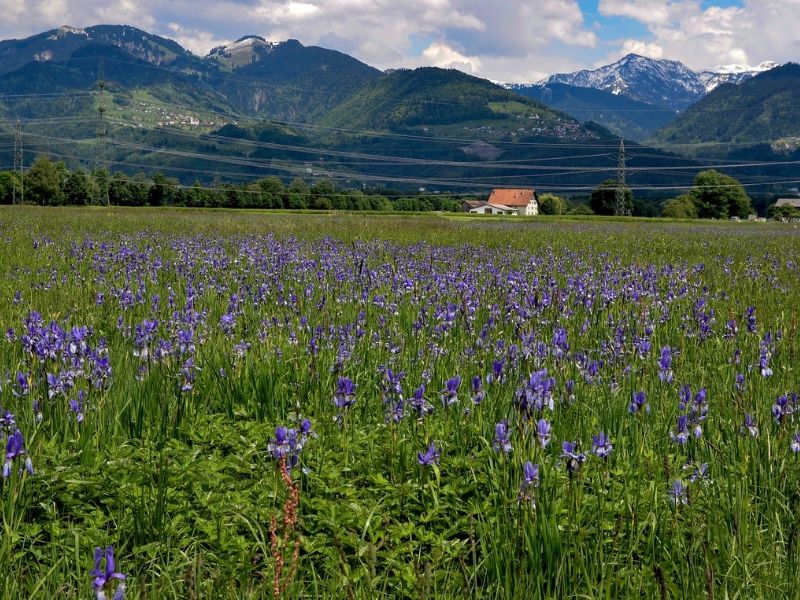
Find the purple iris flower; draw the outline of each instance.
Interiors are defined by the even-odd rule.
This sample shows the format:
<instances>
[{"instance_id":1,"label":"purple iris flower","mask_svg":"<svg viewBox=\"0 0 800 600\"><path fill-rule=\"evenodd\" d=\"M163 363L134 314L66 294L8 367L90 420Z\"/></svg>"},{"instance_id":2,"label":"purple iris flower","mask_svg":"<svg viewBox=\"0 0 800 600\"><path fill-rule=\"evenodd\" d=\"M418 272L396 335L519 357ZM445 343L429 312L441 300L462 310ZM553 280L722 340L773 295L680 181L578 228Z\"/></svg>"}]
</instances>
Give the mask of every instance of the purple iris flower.
<instances>
[{"instance_id":1,"label":"purple iris flower","mask_svg":"<svg viewBox=\"0 0 800 600\"><path fill-rule=\"evenodd\" d=\"M772 413L777 423L780 424L784 422L793 412L793 408L788 399L788 395L784 394L777 398L776 402L772 407Z\"/></svg>"},{"instance_id":2,"label":"purple iris flower","mask_svg":"<svg viewBox=\"0 0 800 600\"><path fill-rule=\"evenodd\" d=\"M523 470L523 476L522 489L524 490L538 485L539 479L539 468L538 464L533 464L529 461L526 461Z\"/></svg>"},{"instance_id":3,"label":"purple iris flower","mask_svg":"<svg viewBox=\"0 0 800 600\"><path fill-rule=\"evenodd\" d=\"M691 387L687 384L685 384L680 387L679 392L679 410L684 411L691 400Z\"/></svg>"},{"instance_id":4,"label":"purple iris flower","mask_svg":"<svg viewBox=\"0 0 800 600\"><path fill-rule=\"evenodd\" d=\"M738 333L739 329L736 320L732 318L726 323L725 332L723 335L724 338L729 339L735 337Z\"/></svg>"},{"instance_id":5,"label":"purple iris flower","mask_svg":"<svg viewBox=\"0 0 800 600\"><path fill-rule=\"evenodd\" d=\"M492 360L492 372L486 376L487 384L491 385L495 383L501 383L505 379L503 371L504 371L504 365L505 359L499 360Z\"/></svg>"},{"instance_id":6,"label":"purple iris flower","mask_svg":"<svg viewBox=\"0 0 800 600\"><path fill-rule=\"evenodd\" d=\"M769 366L769 354L766 349L763 349L760 356L759 364L762 376L763 377L769 377L773 375L773 371Z\"/></svg>"},{"instance_id":7,"label":"purple iris flower","mask_svg":"<svg viewBox=\"0 0 800 600\"><path fill-rule=\"evenodd\" d=\"M735 382L735 389L740 392L744 391L745 385L745 376L742 372L736 375Z\"/></svg>"},{"instance_id":8,"label":"purple iris flower","mask_svg":"<svg viewBox=\"0 0 800 600\"><path fill-rule=\"evenodd\" d=\"M16 425L15 416L9 411L4 409L0 409L0 429L6 432L16 429ZM2 435L1 431L0 435Z\"/></svg>"},{"instance_id":9,"label":"purple iris flower","mask_svg":"<svg viewBox=\"0 0 800 600\"><path fill-rule=\"evenodd\" d=\"M591 383L595 382L599 374L600 364L597 360L592 360L589 364L587 368L585 378L587 383Z\"/></svg>"},{"instance_id":10,"label":"purple iris flower","mask_svg":"<svg viewBox=\"0 0 800 600\"><path fill-rule=\"evenodd\" d=\"M574 473L579 469L581 465L586 459L585 454L578 452L578 446L577 442L565 441L562 444L562 458L566 459L566 465L567 469L570 473Z\"/></svg>"},{"instance_id":11,"label":"purple iris flower","mask_svg":"<svg viewBox=\"0 0 800 600\"><path fill-rule=\"evenodd\" d=\"M196 375L196 370L193 358L188 358L184 363L180 370L182 378L180 391L184 393L192 391Z\"/></svg>"},{"instance_id":12,"label":"purple iris flower","mask_svg":"<svg viewBox=\"0 0 800 600\"><path fill-rule=\"evenodd\" d=\"M566 381L565 387L567 395L567 400L569 404L573 403L575 399L574 389L575 385L575 381L571 379Z\"/></svg>"},{"instance_id":13,"label":"purple iris flower","mask_svg":"<svg viewBox=\"0 0 800 600\"><path fill-rule=\"evenodd\" d=\"M85 393L82 389L78 394L78 399L70 399L70 410L75 414L77 423L82 423L84 420L84 411Z\"/></svg>"},{"instance_id":14,"label":"purple iris flower","mask_svg":"<svg viewBox=\"0 0 800 600\"><path fill-rule=\"evenodd\" d=\"M461 382L461 377L457 375L447 380L444 390L442 390L441 399L443 406L450 406L458 402L458 392Z\"/></svg>"},{"instance_id":15,"label":"purple iris flower","mask_svg":"<svg viewBox=\"0 0 800 600\"><path fill-rule=\"evenodd\" d=\"M313 430L311 422L307 419L303 419L300 424L299 430L294 428L288 428L284 426L278 426L275 430L275 436L268 444L268 452L277 460L285 459L287 467L290 469L297 465L299 461L299 456L309 438L318 436Z\"/></svg>"},{"instance_id":16,"label":"purple iris flower","mask_svg":"<svg viewBox=\"0 0 800 600\"><path fill-rule=\"evenodd\" d=\"M593 435L592 438L593 442L592 449L593 453L600 458L605 459L608 457L613 449L613 445L611 444L609 439L602 430L597 436Z\"/></svg>"},{"instance_id":17,"label":"purple iris flower","mask_svg":"<svg viewBox=\"0 0 800 600\"><path fill-rule=\"evenodd\" d=\"M495 437L493 441L493 447L495 452L501 451L506 454L512 451L513 447L510 442L510 431L506 420L498 422L495 426Z\"/></svg>"},{"instance_id":18,"label":"purple iris flower","mask_svg":"<svg viewBox=\"0 0 800 600\"><path fill-rule=\"evenodd\" d=\"M30 391L29 376L21 372L16 373L16 385L13 390L14 395L19 397L29 395Z\"/></svg>"},{"instance_id":19,"label":"purple iris flower","mask_svg":"<svg viewBox=\"0 0 800 600\"><path fill-rule=\"evenodd\" d=\"M349 378L341 376L337 376L337 388L334 394L334 402L337 407L341 409L347 408L351 406L355 403L355 394L356 386Z\"/></svg>"},{"instance_id":20,"label":"purple iris flower","mask_svg":"<svg viewBox=\"0 0 800 600\"><path fill-rule=\"evenodd\" d=\"M433 406L424 398L425 390L425 384L421 384L420 387L416 389L409 400L409 404L413 410L415 410L419 419L424 418L429 413L433 411Z\"/></svg>"},{"instance_id":21,"label":"purple iris flower","mask_svg":"<svg viewBox=\"0 0 800 600\"><path fill-rule=\"evenodd\" d=\"M385 394L390 395L402 396L402 380L405 376L405 372L401 371L399 372L395 372L388 368L384 368L383 371L382 387Z\"/></svg>"},{"instance_id":22,"label":"purple iris flower","mask_svg":"<svg viewBox=\"0 0 800 600\"><path fill-rule=\"evenodd\" d=\"M5 461L3 469L3 477L6 478L10 476L12 472L14 458L15 459L26 454L26 450L24 444L24 439L19 429L8 436L6 447ZM27 471L30 475L34 475L34 471L30 457L26 456L24 465Z\"/></svg>"},{"instance_id":23,"label":"purple iris flower","mask_svg":"<svg viewBox=\"0 0 800 600\"><path fill-rule=\"evenodd\" d=\"M114 600L122 600L124 596L126 575L115 570L115 562L113 546L107 546L106 548L96 547L94 551L94 568L90 573L94 579L92 584L95 590L95 596L96 600L105 600L105 588L114 580L118 581L114 596ZM101 568L104 557L105 559L105 565Z\"/></svg>"},{"instance_id":24,"label":"purple iris flower","mask_svg":"<svg viewBox=\"0 0 800 600\"><path fill-rule=\"evenodd\" d=\"M686 444L689 438L690 434L688 426L688 417L685 415L680 415L677 420L676 430L671 435L672 440L682 445Z\"/></svg>"},{"instance_id":25,"label":"purple iris flower","mask_svg":"<svg viewBox=\"0 0 800 600\"><path fill-rule=\"evenodd\" d=\"M795 454L800 453L800 432L796 432L790 444L790 448Z\"/></svg>"},{"instance_id":26,"label":"purple iris flower","mask_svg":"<svg viewBox=\"0 0 800 600\"><path fill-rule=\"evenodd\" d=\"M755 307L752 306L747 309L746 313L747 321L747 327L748 331L752 333L756 331L756 326Z\"/></svg>"},{"instance_id":27,"label":"purple iris flower","mask_svg":"<svg viewBox=\"0 0 800 600\"><path fill-rule=\"evenodd\" d=\"M220 319L219 325L223 332L227 335L231 335L235 327L236 323L234 315L230 313L224 313Z\"/></svg>"},{"instance_id":28,"label":"purple iris flower","mask_svg":"<svg viewBox=\"0 0 800 600\"><path fill-rule=\"evenodd\" d=\"M688 504L688 491L682 480L675 480L672 485L669 494L671 502L676 506Z\"/></svg>"},{"instance_id":29,"label":"purple iris flower","mask_svg":"<svg viewBox=\"0 0 800 600\"><path fill-rule=\"evenodd\" d=\"M696 438L700 438L702 435L702 429L701 422L706 419L708 410L707 397L707 393L705 388L701 388L695 396L692 404L690 408L689 417L690 422L694 425L694 434Z\"/></svg>"},{"instance_id":30,"label":"purple iris flower","mask_svg":"<svg viewBox=\"0 0 800 600\"><path fill-rule=\"evenodd\" d=\"M759 433L758 425L757 424L750 413L746 413L744 423L743 432L747 432L752 437L757 437Z\"/></svg>"},{"instance_id":31,"label":"purple iris flower","mask_svg":"<svg viewBox=\"0 0 800 600\"><path fill-rule=\"evenodd\" d=\"M647 402L647 397L645 391L637 391L632 395L632 400L629 404L629 413L633 414L637 414L643 410L649 414L650 408Z\"/></svg>"},{"instance_id":32,"label":"purple iris flower","mask_svg":"<svg viewBox=\"0 0 800 600\"><path fill-rule=\"evenodd\" d=\"M436 445L432 442L424 453L418 451L418 463L423 466L431 466L439 463L441 453L441 449L436 447Z\"/></svg>"},{"instance_id":33,"label":"purple iris flower","mask_svg":"<svg viewBox=\"0 0 800 600\"><path fill-rule=\"evenodd\" d=\"M530 501L533 506L535 506L535 499L534 490L539 484L539 465L526 460L526 462L523 468L523 479L520 485L519 501Z\"/></svg>"},{"instance_id":34,"label":"purple iris flower","mask_svg":"<svg viewBox=\"0 0 800 600\"><path fill-rule=\"evenodd\" d=\"M672 352L670 347L666 346L661 349L661 354L659 360L659 378L661 382L670 383L673 381L673 373L671 369L672 359Z\"/></svg>"},{"instance_id":35,"label":"purple iris flower","mask_svg":"<svg viewBox=\"0 0 800 600\"><path fill-rule=\"evenodd\" d=\"M472 378L472 392L471 396L474 404L480 404L485 398L485 392L482 386L482 379L480 375L477 375Z\"/></svg>"},{"instance_id":36,"label":"purple iris flower","mask_svg":"<svg viewBox=\"0 0 800 600\"><path fill-rule=\"evenodd\" d=\"M546 448L546 447L551 439L551 425L548 421L542 418L538 420L535 434L542 448Z\"/></svg>"},{"instance_id":37,"label":"purple iris flower","mask_svg":"<svg viewBox=\"0 0 800 600\"><path fill-rule=\"evenodd\" d=\"M688 464L683 468L688 469L693 469L692 473L690 476L689 481L693 483L699 480L704 481L708 479L708 463L703 463L699 465L694 465Z\"/></svg>"},{"instance_id":38,"label":"purple iris flower","mask_svg":"<svg viewBox=\"0 0 800 600\"><path fill-rule=\"evenodd\" d=\"M524 418L528 418L533 413L542 411L546 408L552 411L554 406L553 395L553 391L555 387L555 378L549 376L547 370L546 369L532 373L524 386L516 391L516 399Z\"/></svg>"},{"instance_id":39,"label":"purple iris flower","mask_svg":"<svg viewBox=\"0 0 800 600\"><path fill-rule=\"evenodd\" d=\"M268 443L268 450L274 459L281 459L289 453L291 448L290 448L287 428L283 426L278 426L275 430L275 437Z\"/></svg>"}]
</instances>

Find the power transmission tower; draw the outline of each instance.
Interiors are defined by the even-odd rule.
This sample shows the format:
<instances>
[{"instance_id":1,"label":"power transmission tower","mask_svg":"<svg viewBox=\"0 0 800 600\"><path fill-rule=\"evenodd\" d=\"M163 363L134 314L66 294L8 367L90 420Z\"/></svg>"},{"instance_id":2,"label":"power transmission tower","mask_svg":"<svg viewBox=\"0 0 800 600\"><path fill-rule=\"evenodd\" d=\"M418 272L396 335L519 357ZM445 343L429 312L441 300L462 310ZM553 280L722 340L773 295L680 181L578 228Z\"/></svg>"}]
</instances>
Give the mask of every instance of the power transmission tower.
<instances>
[{"instance_id":1,"label":"power transmission tower","mask_svg":"<svg viewBox=\"0 0 800 600\"><path fill-rule=\"evenodd\" d=\"M615 216L622 216L630 214L626 203L626 194L627 190L626 177L626 153L624 144L624 140L620 139L618 162L617 181L615 198L614 211Z\"/></svg>"},{"instance_id":2,"label":"power transmission tower","mask_svg":"<svg viewBox=\"0 0 800 600\"><path fill-rule=\"evenodd\" d=\"M98 184L97 189L97 203L102 204L109 205L108 172L108 168L106 156L106 144L107 128L105 118L105 114L106 108L103 103L105 86L104 73L104 66L103 59L100 57L99 62L98 95L97 112L98 110L96 135L97 139L97 158L96 175L102 169L103 173L99 181L95 180Z\"/></svg>"},{"instance_id":3,"label":"power transmission tower","mask_svg":"<svg viewBox=\"0 0 800 600\"><path fill-rule=\"evenodd\" d=\"M13 189L13 204L24 203L24 169L22 143L22 134L21 121L17 119L15 130L14 168L14 171L17 175Z\"/></svg>"}]
</instances>

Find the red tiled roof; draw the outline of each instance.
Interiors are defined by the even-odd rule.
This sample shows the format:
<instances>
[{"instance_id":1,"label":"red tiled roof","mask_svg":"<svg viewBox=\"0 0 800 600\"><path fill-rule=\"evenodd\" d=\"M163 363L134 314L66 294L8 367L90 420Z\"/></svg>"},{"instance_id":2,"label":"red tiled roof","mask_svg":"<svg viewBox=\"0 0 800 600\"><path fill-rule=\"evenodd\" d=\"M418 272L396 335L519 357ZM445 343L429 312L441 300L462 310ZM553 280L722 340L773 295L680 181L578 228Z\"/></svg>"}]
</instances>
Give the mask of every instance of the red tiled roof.
<instances>
[{"instance_id":1,"label":"red tiled roof","mask_svg":"<svg viewBox=\"0 0 800 600\"><path fill-rule=\"evenodd\" d=\"M510 207L520 207L527 206L535 197L535 193L533 189L494 189L489 199L489 203L494 204L498 204Z\"/></svg>"}]
</instances>

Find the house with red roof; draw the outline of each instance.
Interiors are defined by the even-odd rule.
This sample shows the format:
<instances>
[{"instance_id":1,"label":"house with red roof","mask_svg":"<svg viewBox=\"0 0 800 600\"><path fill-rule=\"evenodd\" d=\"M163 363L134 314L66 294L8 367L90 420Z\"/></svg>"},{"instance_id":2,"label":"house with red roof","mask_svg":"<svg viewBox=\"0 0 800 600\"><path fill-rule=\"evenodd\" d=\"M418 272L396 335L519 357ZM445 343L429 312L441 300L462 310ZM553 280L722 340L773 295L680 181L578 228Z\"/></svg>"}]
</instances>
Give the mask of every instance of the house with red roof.
<instances>
[{"instance_id":1,"label":"house with red roof","mask_svg":"<svg viewBox=\"0 0 800 600\"><path fill-rule=\"evenodd\" d=\"M538 215L538 198L535 189L529 188L507 188L503 189L494 189L489 197L488 204L496 206L506 207L512 210L517 214L523 216L533 216Z\"/></svg>"}]
</instances>

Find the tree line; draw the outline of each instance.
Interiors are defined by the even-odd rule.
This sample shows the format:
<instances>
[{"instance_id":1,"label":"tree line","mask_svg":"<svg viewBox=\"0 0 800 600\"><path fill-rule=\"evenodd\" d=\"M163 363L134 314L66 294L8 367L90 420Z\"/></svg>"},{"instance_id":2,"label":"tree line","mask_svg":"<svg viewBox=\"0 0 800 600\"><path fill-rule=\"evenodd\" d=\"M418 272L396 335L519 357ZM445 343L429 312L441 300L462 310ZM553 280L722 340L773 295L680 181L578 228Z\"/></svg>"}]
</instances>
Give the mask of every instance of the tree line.
<instances>
[{"instance_id":1,"label":"tree line","mask_svg":"<svg viewBox=\"0 0 800 600\"><path fill-rule=\"evenodd\" d=\"M740 182L732 177L712 169L697 174L689 191L677 197L664 201L660 207L645 206L635 198L632 190L627 187L623 189L623 214L638 216L660 216L670 218L693 219L699 218L712 219L728 219L733 217L745 219L756 212L753 208L751 199ZM603 182L592 191L587 203L570 206L564 199L550 195L540 196L540 211L544 214L581 214L614 215L620 208L617 204L618 182L612 179ZM777 211L773 204L768 211L769 216L777 218L790 216L788 207L781 207ZM643 208L649 209L649 213L644 213Z\"/></svg>"},{"instance_id":2,"label":"tree line","mask_svg":"<svg viewBox=\"0 0 800 600\"><path fill-rule=\"evenodd\" d=\"M189 207L367 211L461 212L463 199L447 194L422 194L405 196L400 193L336 188L331 181L323 180L310 184L298 177L288 184L274 176L238 184L216 178L209 186L198 181L191 185L181 185L178 179L156 172L151 178L141 173L133 176L120 172L110 175L101 169L93 171L68 169L63 162L55 162L45 155L39 155L25 173L23 183L15 171L0 171L0 203L11 204L16 190L18 202L24 187L24 203L50 206L104 204L119 206L182 206ZM658 206L654 202L635 199L631 188L623 189L625 214L637 216L658 216L689 219L698 218L727 219L732 217L745 218L754 213L750 197L738 180L715 170L706 170L696 176L691 190ZM578 214L614 215L617 210L617 181L608 179L596 187L587 200L566 199L552 194L540 194L539 213L547 215ZM767 214L774 218L800 218L800 211L792 208L771 206Z\"/></svg>"},{"instance_id":3,"label":"tree line","mask_svg":"<svg viewBox=\"0 0 800 600\"><path fill-rule=\"evenodd\" d=\"M310 184L298 177L287 185L279 177L269 177L243 183L233 183L216 178L209 186L198 181L191 185L182 185L178 180L157 172L151 177L141 174L132 176L119 172L110 175L102 169L92 171L68 169L63 162L55 162L45 155L39 155L24 175L24 181L20 183L18 174L12 171L0 171L0 203L12 204L16 187L18 200L24 188L24 203L51 206L103 204L107 203L117 206L166 206L316 210L377 211L437 211L458 212L461 208L461 200L448 194L430 194L390 198L382 193L337 189L331 181L324 180Z\"/></svg>"}]
</instances>

